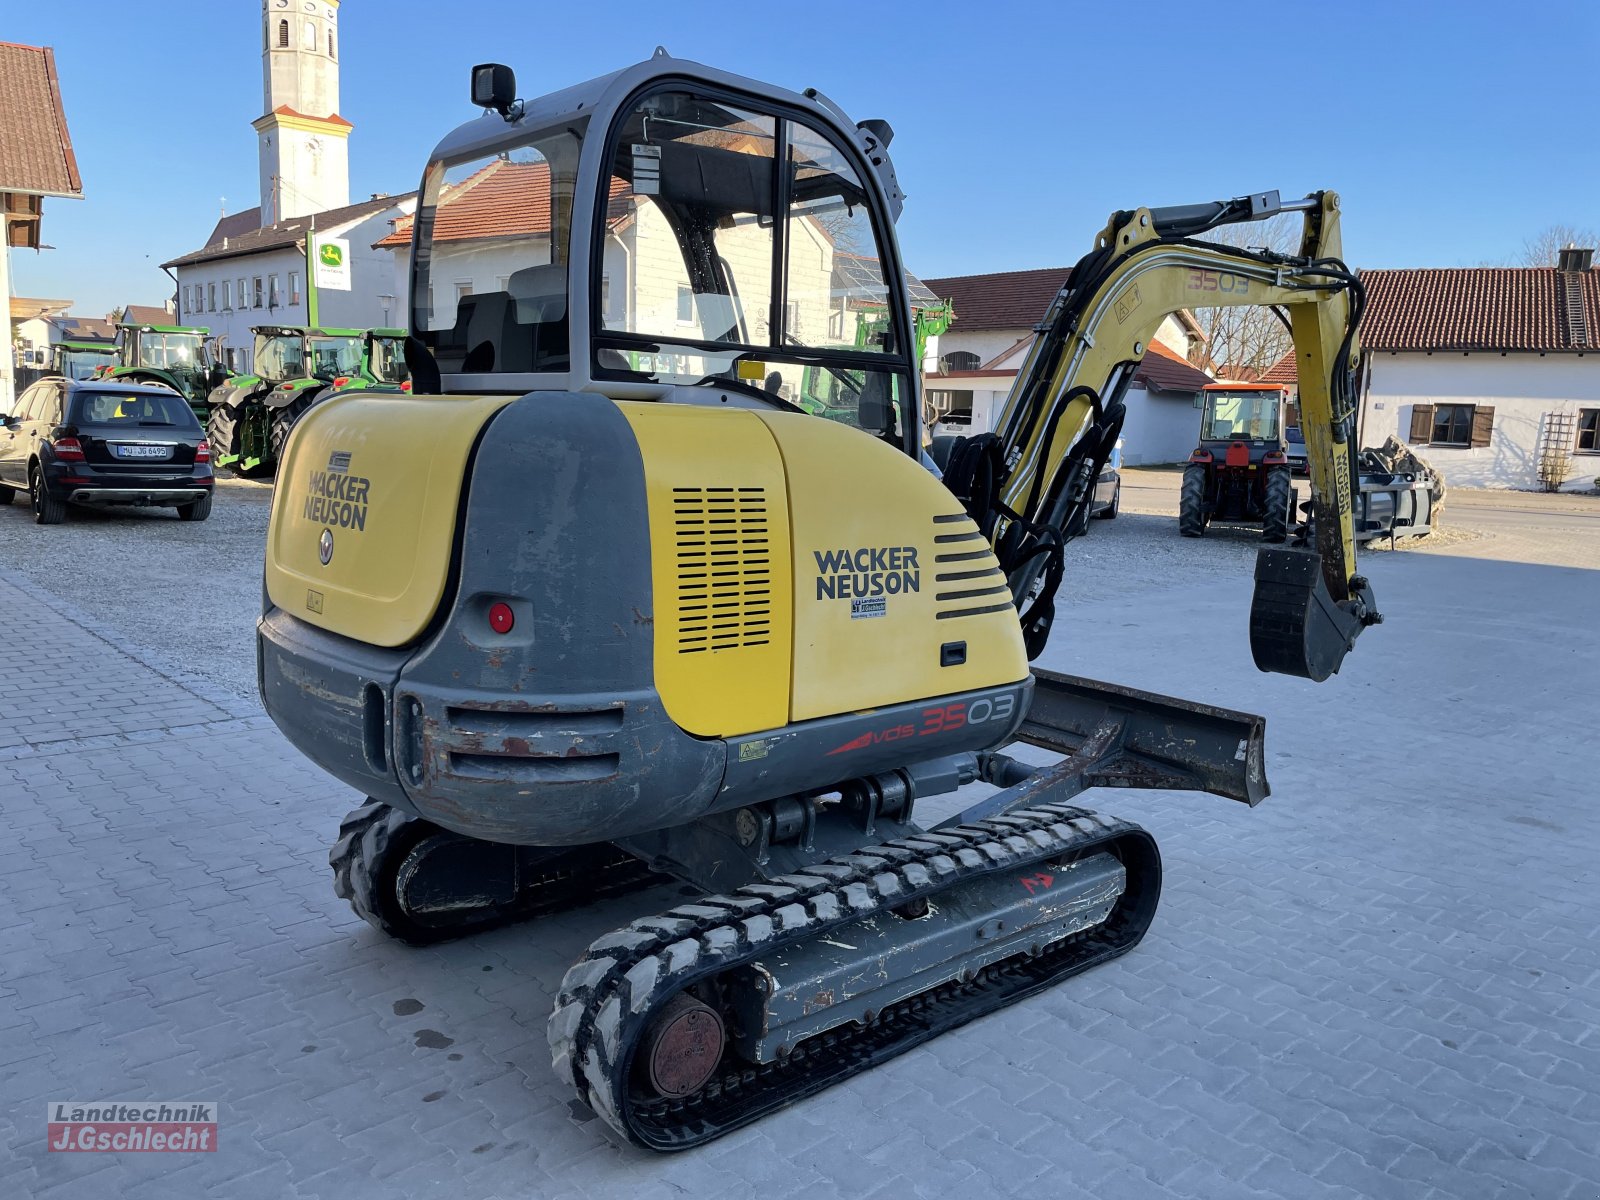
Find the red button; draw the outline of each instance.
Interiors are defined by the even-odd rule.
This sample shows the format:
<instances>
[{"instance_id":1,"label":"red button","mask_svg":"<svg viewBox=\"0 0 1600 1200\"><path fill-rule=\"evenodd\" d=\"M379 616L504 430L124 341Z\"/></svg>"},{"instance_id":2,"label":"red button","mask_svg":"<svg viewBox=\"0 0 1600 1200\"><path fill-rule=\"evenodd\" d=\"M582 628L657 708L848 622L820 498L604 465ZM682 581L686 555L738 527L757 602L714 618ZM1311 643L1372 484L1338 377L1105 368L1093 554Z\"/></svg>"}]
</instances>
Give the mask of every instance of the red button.
<instances>
[{"instance_id":1,"label":"red button","mask_svg":"<svg viewBox=\"0 0 1600 1200\"><path fill-rule=\"evenodd\" d=\"M503 602L495 602L489 609L489 622L491 627L496 633L503 634L510 632L514 624L514 614L509 605Z\"/></svg>"}]
</instances>

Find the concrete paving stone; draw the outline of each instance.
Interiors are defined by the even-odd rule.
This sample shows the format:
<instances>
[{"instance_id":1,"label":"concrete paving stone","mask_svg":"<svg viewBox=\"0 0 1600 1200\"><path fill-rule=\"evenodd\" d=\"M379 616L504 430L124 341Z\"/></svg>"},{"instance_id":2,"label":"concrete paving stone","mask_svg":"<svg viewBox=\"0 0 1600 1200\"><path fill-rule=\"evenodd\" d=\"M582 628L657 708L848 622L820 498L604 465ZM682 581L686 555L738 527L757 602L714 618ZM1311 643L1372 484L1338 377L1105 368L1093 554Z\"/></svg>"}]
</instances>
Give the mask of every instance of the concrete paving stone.
<instances>
[{"instance_id":1,"label":"concrete paving stone","mask_svg":"<svg viewBox=\"0 0 1600 1200\"><path fill-rule=\"evenodd\" d=\"M440 1176L438 1153L395 1172L409 1195L473 1196L681 1194L711 1161L719 1172L698 1195L734 1194L756 1162L772 1166L767 1196L854 1194L804 1168L807 1153L882 1135L878 1158L912 1138L921 1151L873 1176L911 1181L914 1194L1018 1194L1026 1184L996 1163L940 1190L934 1164L953 1137L1015 1142L1074 1194L1252 1196L1276 1159L1302 1174L1272 1178L1281 1195L1373 1196L1354 1126L1408 1143L1390 1169L1412 1196L1590 1195L1590 1163L1538 1166L1560 1136L1582 1156L1600 1122L1591 1073L1600 960L1587 942L1597 833L1577 756L1504 781L1478 751L1486 733L1528 744L1585 734L1572 713L1555 704L1497 702L1597 656L1574 572L1413 554L1373 562L1392 620L1408 606L1437 614L1388 655L1358 654L1326 689L1254 675L1242 651L1197 683L1156 631L1138 653L1074 639L1068 659L1053 645L1042 663L1259 710L1269 714L1275 799L1254 812L1201 797L1117 794L1105 806L1149 825L1163 841L1168 893L1152 934L1134 954L713 1146L668 1161L633 1153L572 1118L544 1065L543 1019L559 973L590 938L641 910L622 903L459 947L461 958L404 954L367 931L327 891L326 844L349 798L287 748L267 721L170 728L0 763L8 821L22 869L0 854L0 898L17 919L0 933L9 991L15 970L84 981L73 1004L105 1005L114 971L136 992L153 977L221 982L221 999L268 994L296 1018L260 1029L254 1003L215 1009L217 1040L195 1037L196 1003L112 1003L92 1037L52 1034L0 1082L0 1097L32 1097L62 1078L90 1087L169 1087L197 1070L230 1109L261 1095L295 1095L336 1134L366 1130L376 1147L442 1137L457 1175ZM1523 637L1489 684L1454 669L1447 641L1475 628L1509 646L1523 632L1491 614L1518 610L1513 580L1536 578L1571 611L1558 655ZM171 1175L194 1194L318 1195L315 1181L360 1188L324 1144L289 1162L256 1145L264 1160ZM1456 733L1422 729L1404 755L1344 747L1336 762L1317 739L1352 707L1399 722L1423 668ZM1248 605L1248 568L1202 585L1155 580L1091 601L1119 614L1167 612L1178 597L1192 621L1222 629ZM105 639L87 656L110 660L130 695L174 685ZM226 761L243 780L224 809L180 773L200 761ZM120 1036L157 1027L175 1031L161 1059L120 1061ZM393 1121L394 1107L437 1085L447 1096L421 1107L434 1126ZM1503 797L1513 792L1563 833L1507 821ZM1150 1168L1093 1148L1126 1127ZM413 1047L409 1031L442 1028L463 1058ZM143 948L103 908L133 911L159 941ZM1499 1149L1496 1171L1460 1165L1476 1137ZM387 1015L390 1002L409 995L428 1005L409 1025ZM125 1165L121 1193L151 1194L147 1166ZM313 1042L346 1056L285 1065ZM474 1099L483 1070L516 1086ZM285 1136L284 1115L265 1114L259 1138ZM1329 1171L1307 1176L1298 1159L1327 1153ZM130 710L113 703L99 708L101 724ZM238 656L248 686L248 620ZM1518 895L1514 912L1486 897ZM1111 553L1113 539L1074 552Z\"/></svg>"},{"instance_id":2,"label":"concrete paving stone","mask_svg":"<svg viewBox=\"0 0 1600 1200\"><path fill-rule=\"evenodd\" d=\"M882 1146L861 1156L858 1161L871 1175L899 1173L914 1179L932 1195L950 1195L961 1189L977 1186L982 1177L977 1166L970 1161L947 1153L944 1144L936 1138L930 1139L919 1131L909 1130L901 1133ZM781 1159L777 1159L763 1173L768 1177L762 1182L774 1192L790 1186L782 1177ZM1031 1154L1026 1148L1028 1138L1019 1149Z\"/></svg>"}]
</instances>

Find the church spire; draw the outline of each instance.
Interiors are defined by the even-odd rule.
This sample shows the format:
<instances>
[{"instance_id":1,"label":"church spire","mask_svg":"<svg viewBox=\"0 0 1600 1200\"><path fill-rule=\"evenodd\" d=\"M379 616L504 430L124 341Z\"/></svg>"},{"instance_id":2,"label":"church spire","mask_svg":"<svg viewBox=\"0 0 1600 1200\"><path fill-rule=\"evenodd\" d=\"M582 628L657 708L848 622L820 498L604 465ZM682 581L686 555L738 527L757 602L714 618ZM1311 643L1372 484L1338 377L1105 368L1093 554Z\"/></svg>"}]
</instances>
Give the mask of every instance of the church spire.
<instances>
[{"instance_id":1,"label":"church spire","mask_svg":"<svg viewBox=\"0 0 1600 1200\"><path fill-rule=\"evenodd\" d=\"M262 225L349 204L347 139L352 125L339 116L339 37L337 23L339 0L262 0L262 46L265 114L252 124L258 133Z\"/></svg>"}]
</instances>

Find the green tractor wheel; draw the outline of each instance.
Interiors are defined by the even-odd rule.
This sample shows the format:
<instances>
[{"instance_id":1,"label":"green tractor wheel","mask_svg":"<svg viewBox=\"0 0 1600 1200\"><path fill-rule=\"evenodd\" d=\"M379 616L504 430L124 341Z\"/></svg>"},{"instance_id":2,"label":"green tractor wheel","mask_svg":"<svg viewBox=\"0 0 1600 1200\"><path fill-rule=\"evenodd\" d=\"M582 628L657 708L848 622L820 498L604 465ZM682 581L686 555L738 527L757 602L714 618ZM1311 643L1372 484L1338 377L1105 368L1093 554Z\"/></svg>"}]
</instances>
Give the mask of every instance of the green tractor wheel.
<instances>
[{"instance_id":1,"label":"green tractor wheel","mask_svg":"<svg viewBox=\"0 0 1600 1200\"><path fill-rule=\"evenodd\" d=\"M231 466L238 455L238 422L233 409L226 405L219 404L211 407L206 423L207 439L210 445L213 462L218 466Z\"/></svg>"},{"instance_id":2,"label":"green tractor wheel","mask_svg":"<svg viewBox=\"0 0 1600 1200\"><path fill-rule=\"evenodd\" d=\"M282 461L290 433L306 411L334 393L332 389L324 388L313 393L305 392L298 396L288 404L271 412L270 425L270 443L272 458L275 464Z\"/></svg>"}]
</instances>

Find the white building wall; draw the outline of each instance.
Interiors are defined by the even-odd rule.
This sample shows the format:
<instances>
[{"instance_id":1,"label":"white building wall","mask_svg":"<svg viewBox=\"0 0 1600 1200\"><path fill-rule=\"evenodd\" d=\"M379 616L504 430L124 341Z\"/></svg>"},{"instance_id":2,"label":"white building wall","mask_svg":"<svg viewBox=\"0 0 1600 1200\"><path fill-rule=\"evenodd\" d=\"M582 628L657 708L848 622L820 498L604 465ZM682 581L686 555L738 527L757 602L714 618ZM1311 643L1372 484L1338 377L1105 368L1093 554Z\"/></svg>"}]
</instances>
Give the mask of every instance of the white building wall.
<instances>
[{"instance_id":1,"label":"white building wall","mask_svg":"<svg viewBox=\"0 0 1600 1200\"><path fill-rule=\"evenodd\" d=\"M304 253L295 247L287 247L176 268L180 306L177 323L209 328L221 361L229 362L226 351L234 350L232 365L239 370L250 369L254 338L251 329L259 325L304 325L308 323L307 270ZM324 233L349 239L352 286L350 292L322 291L319 296L319 323L325 326L364 328L407 324L404 293L395 291L392 259L388 251L374 251L371 244L390 232L390 220L410 202L374 214L361 222L330 226ZM261 279L261 304L255 304L255 280ZM278 293L273 303L273 279Z\"/></svg>"},{"instance_id":2,"label":"white building wall","mask_svg":"<svg viewBox=\"0 0 1600 1200\"><path fill-rule=\"evenodd\" d=\"M1371 378L1361 409L1361 445L1377 446L1391 435L1408 444L1413 406L1420 404L1492 405L1495 410L1491 445L1477 450L1414 444L1419 455L1443 472L1448 484L1480 488L1538 489L1539 436L1545 414L1600 407L1600 354L1379 354L1371 359ZM1568 488L1591 487L1600 470L1600 455L1574 456L1575 471Z\"/></svg>"},{"instance_id":3,"label":"white building wall","mask_svg":"<svg viewBox=\"0 0 1600 1200\"><path fill-rule=\"evenodd\" d=\"M987 363L1017 343L1019 339L1031 335L1031 329L1019 328L1012 330L987 330L968 333L952 329L940 334L939 349L941 356L959 352L969 352L977 355L980 364Z\"/></svg>"},{"instance_id":4,"label":"white building wall","mask_svg":"<svg viewBox=\"0 0 1600 1200\"><path fill-rule=\"evenodd\" d=\"M1191 395L1148 390L1138 385L1131 385L1124 396L1127 412L1122 434L1125 465L1132 466L1174 463L1187 459L1197 444L1200 414Z\"/></svg>"}]
</instances>

